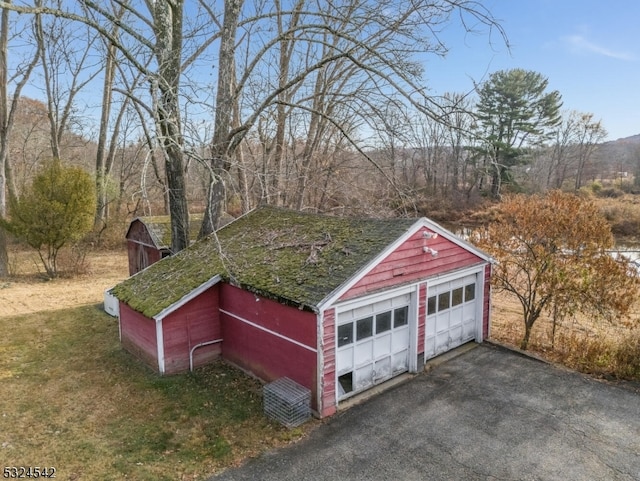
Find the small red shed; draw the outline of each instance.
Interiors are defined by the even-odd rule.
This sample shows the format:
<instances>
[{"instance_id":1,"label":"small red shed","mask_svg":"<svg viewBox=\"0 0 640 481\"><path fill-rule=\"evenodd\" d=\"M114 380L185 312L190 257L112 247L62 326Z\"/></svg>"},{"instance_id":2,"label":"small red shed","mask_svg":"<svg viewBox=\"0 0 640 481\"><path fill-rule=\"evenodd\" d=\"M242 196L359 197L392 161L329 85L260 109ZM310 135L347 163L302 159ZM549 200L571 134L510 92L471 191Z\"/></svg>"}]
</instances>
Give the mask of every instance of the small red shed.
<instances>
[{"instance_id":1,"label":"small red shed","mask_svg":"<svg viewBox=\"0 0 640 481\"><path fill-rule=\"evenodd\" d=\"M131 223L126 234L129 266L129 276L133 275L165 257L171 255L171 233L170 216L166 215L162 216L147 216L135 218ZM194 228L191 238L194 239L197 234L195 228L199 228L200 222L192 222ZM192 217L192 221L197 220Z\"/></svg>"},{"instance_id":2,"label":"small red shed","mask_svg":"<svg viewBox=\"0 0 640 481\"><path fill-rule=\"evenodd\" d=\"M469 341L481 342L489 333L491 259L488 255L426 218L416 219L355 219L303 213L262 206L218 230L215 236L198 241L183 251L145 269L111 290L120 302L120 338L125 347L163 374L180 372L221 357L268 382L285 376L312 390L312 406L320 417L333 414L341 401L405 372L416 372L429 359Z\"/></svg>"}]
</instances>

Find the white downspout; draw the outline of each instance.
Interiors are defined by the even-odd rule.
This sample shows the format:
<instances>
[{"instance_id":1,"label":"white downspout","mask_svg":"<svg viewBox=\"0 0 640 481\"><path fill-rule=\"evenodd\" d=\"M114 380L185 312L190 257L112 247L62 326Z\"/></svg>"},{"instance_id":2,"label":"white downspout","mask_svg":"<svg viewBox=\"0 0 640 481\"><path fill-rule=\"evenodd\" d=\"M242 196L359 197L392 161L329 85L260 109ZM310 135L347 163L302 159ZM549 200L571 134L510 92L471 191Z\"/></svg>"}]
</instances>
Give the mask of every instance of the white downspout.
<instances>
[{"instance_id":1,"label":"white downspout","mask_svg":"<svg viewBox=\"0 0 640 481\"><path fill-rule=\"evenodd\" d=\"M190 371L193 371L193 354L195 350L201 347L214 344L219 343L223 341L223 339L219 339L211 341L206 341L198 344L191 348L189 356L190 366Z\"/></svg>"}]
</instances>

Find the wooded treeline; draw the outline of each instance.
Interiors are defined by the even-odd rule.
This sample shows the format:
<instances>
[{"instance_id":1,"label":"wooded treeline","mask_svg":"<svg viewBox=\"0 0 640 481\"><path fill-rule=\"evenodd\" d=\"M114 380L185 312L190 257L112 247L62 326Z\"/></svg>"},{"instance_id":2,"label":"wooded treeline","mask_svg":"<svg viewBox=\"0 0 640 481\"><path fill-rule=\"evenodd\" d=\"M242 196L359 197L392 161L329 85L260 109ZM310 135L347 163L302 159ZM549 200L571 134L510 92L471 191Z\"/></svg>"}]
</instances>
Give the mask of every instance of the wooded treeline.
<instances>
[{"instance_id":1,"label":"wooded treeline","mask_svg":"<svg viewBox=\"0 0 640 481\"><path fill-rule=\"evenodd\" d=\"M0 1L0 216L7 216L8 198L19 197L43 159L58 158L94 172L98 197L95 226L98 231L124 216L171 213L174 251L188 244L188 212L205 212L202 234L211 233L223 211L238 215L263 202L298 209L381 216L429 214L428 208L444 204L455 207L476 203L480 195L498 195L505 189L580 188L587 181L610 174L610 159L597 159L597 145L605 136L604 128L590 113L560 112L560 96L547 92L544 77L533 78L538 96L554 102L547 121L533 120L509 139L497 133L505 127L492 119L491 107L481 105L483 87L493 83L499 91L498 76L463 93L429 94L421 60L426 55L446 55L447 48L438 34L447 25L509 43L500 25L483 5L469 0L344 0L337 2L298 0L267 2L185 0L143 1L130 0L90 1L35 0L21 4ZM635 157L628 166L616 164L614 171L635 171ZM527 104L517 114L531 113Z\"/></svg>"}]
</instances>

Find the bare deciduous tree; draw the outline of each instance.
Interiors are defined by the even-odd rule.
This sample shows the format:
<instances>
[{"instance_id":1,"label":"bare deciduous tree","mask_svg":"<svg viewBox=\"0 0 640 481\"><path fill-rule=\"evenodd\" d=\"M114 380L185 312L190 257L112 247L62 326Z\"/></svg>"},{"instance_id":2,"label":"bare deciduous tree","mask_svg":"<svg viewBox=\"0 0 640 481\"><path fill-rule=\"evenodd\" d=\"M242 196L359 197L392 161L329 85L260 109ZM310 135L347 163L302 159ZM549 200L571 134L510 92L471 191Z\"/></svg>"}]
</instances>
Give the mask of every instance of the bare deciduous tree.
<instances>
[{"instance_id":1,"label":"bare deciduous tree","mask_svg":"<svg viewBox=\"0 0 640 481\"><path fill-rule=\"evenodd\" d=\"M590 113L580 114L576 126L576 146L575 144L577 163L575 181L575 190L581 189L584 179L585 169L598 147L598 144L607 136L607 132L602 125L601 121L594 121L594 115Z\"/></svg>"},{"instance_id":2,"label":"bare deciduous tree","mask_svg":"<svg viewBox=\"0 0 640 481\"><path fill-rule=\"evenodd\" d=\"M38 53L35 49L24 58L16 67L12 75L9 75L9 63L8 58L10 34L10 10L3 8L0 14L0 218L4 218L7 214L7 204L8 198L16 197L16 194L11 172L12 172L11 159L9 153L9 147L19 100L23 88L30 76L38 61ZM0 278L9 275L9 265L7 249L7 236L4 228L0 226ZM8 92L11 85L13 92Z\"/></svg>"},{"instance_id":3,"label":"bare deciduous tree","mask_svg":"<svg viewBox=\"0 0 640 481\"><path fill-rule=\"evenodd\" d=\"M339 133L346 142L367 159L365 149L352 127L379 121L380 106L393 97L415 110L436 120L443 120L441 108L425 91L420 67L414 58L419 53L444 54L447 50L438 35L441 28L459 17L464 28L472 21L504 36L502 29L485 7L473 0L422 0L394 3L393 8L384 0L365 2L350 0L338 4L301 0L245 3L241 0L225 0L222 16L209 2L178 0L167 2L114 2L126 10L122 19L104 4L90 0L45 6L38 0L34 5L17 7L3 1L0 6L26 13L47 15L85 23L119 50L122 62L143 73L150 86L151 95L140 90L131 94L137 104L146 103L155 120L155 136L162 147L172 223L172 249L179 250L188 244L188 215L185 182L185 152L190 148L183 132L182 108L204 102L196 96L202 89L183 84L186 68L209 59L217 69L214 77L215 96L209 91L205 97L215 97L215 115L210 158L205 159L211 179L202 233L207 234L215 228L225 197L224 182L229 181L232 168L246 174L237 154L265 115L274 115L275 129L269 141L273 146L268 186L271 200L303 206L312 166L327 144L324 136ZM299 139L309 132L308 141L300 156ZM244 193L249 183L239 177ZM190 82L204 74L195 70ZM295 174L292 191L290 174Z\"/></svg>"}]
</instances>

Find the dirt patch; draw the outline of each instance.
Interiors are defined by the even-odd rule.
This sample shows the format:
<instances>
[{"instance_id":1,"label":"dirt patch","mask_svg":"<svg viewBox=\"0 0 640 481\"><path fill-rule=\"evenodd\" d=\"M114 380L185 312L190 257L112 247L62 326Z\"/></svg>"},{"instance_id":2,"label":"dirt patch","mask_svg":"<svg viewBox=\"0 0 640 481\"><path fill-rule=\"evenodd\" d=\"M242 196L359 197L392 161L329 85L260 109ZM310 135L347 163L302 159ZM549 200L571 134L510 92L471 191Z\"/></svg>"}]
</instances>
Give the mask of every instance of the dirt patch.
<instances>
[{"instance_id":1,"label":"dirt patch","mask_svg":"<svg viewBox=\"0 0 640 481\"><path fill-rule=\"evenodd\" d=\"M104 291L128 277L128 264L126 251L95 252L88 254L86 259L88 272L78 277L47 280L42 277L37 254L27 251L11 253L11 262L14 275L8 279L0 280L0 318L60 309L103 302Z\"/></svg>"}]
</instances>

